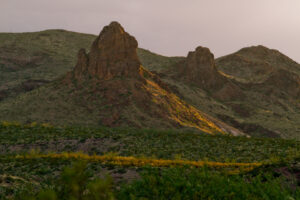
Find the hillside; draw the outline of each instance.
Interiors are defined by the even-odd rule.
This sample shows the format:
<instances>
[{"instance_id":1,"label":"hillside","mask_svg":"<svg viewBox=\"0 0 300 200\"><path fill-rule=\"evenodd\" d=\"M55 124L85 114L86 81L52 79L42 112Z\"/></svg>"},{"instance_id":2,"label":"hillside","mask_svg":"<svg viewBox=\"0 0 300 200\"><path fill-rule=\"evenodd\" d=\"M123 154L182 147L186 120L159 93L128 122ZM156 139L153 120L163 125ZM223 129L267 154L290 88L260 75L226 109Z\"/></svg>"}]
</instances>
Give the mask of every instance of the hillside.
<instances>
[{"instance_id":1,"label":"hillside","mask_svg":"<svg viewBox=\"0 0 300 200\"><path fill-rule=\"evenodd\" d=\"M14 96L34 89L65 74L68 71L72 70L76 63L77 56L77 52L82 48L89 50L91 44L96 37L95 35L85 34L67 31L65 30L46 30L41 32L19 33L0 33L0 101L10 96ZM148 69L159 72L162 68L166 68L181 59L180 57L167 57L156 54L144 49L138 49L137 52L141 61L144 66L148 66Z\"/></svg>"},{"instance_id":2,"label":"hillside","mask_svg":"<svg viewBox=\"0 0 300 200\"><path fill-rule=\"evenodd\" d=\"M136 51L138 44L134 37L130 36L117 22L113 22L108 26L104 27L100 34L93 43L88 54L83 48L78 52L78 60L74 70L57 80L51 83L19 97L13 100L3 102L0 109L1 113L0 117L10 121L15 120L23 122L35 121L63 125L101 125L113 127L118 126L169 128L195 128L211 134L222 133L230 133L234 135L244 135L240 131L218 120L213 118L189 105L172 93L166 84L161 81L159 77L143 68L139 59Z\"/></svg>"},{"instance_id":3,"label":"hillside","mask_svg":"<svg viewBox=\"0 0 300 200\"><path fill-rule=\"evenodd\" d=\"M216 59L216 64L218 67L218 69L231 76L241 81L246 82L261 82L265 80L273 72L277 70L285 70L300 75L300 64L299 64L277 50L272 49L259 45L261 46L257 46L247 47L242 49L232 54L225 56Z\"/></svg>"},{"instance_id":4,"label":"hillside","mask_svg":"<svg viewBox=\"0 0 300 200\"><path fill-rule=\"evenodd\" d=\"M300 98L299 94L300 90L300 79L297 73L298 68L298 64L277 51L268 49L264 47L254 47L239 51L241 55L230 55L214 60L214 56L207 48L197 47L195 51L189 52L186 58L163 72L162 79L169 84L176 94L197 108L216 117L253 136L296 138L299 139L300 131ZM254 62L248 66L247 62ZM263 69L263 65L268 67ZM262 70L259 74L257 70Z\"/></svg>"},{"instance_id":5,"label":"hillside","mask_svg":"<svg viewBox=\"0 0 300 200\"><path fill-rule=\"evenodd\" d=\"M145 72L150 77L157 77L167 84L168 90L184 101L219 121L223 121L253 136L295 138L299 139L300 128L299 75L299 65L295 62L276 50L272 50L262 46L244 48L237 52L214 60L213 54L207 49L202 47L189 53L186 58L182 57L165 57L143 49L137 49L137 54ZM88 108L88 112L84 111L79 108L72 112L77 113L69 117L68 123L91 124L102 124L102 120L95 121L97 114L94 108L100 106L99 102L84 103L85 99L77 95L73 96L74 90L73 85L58 92L54 92L53 87L59 87L54 83L48 83L62 76L75 67L78 49L85 48L89 54L90 45L96 36L59 30L50 30L35 33L20 33L16 34L6 33L0 33L1 42L0 46L2 67L0 67L1 74L0 89L0 109L10 111L3 115L2 119L17 120L28 122L36 120L43 116L42 112L28 115L27 117L21 117L17 115L27 109L27 111L20 115L26 116L30 110L36 110L41 101L49 101L49 96L56 96L60 93L71 94L72 98L67 101L58 101L62 108L61 112L69 113L74 105ZM50 114L46 117L57 124L62 124L61 116L56 116L54 107L42 111ZM30 105L25 109L21 106L10 106L17 101L23 101ZM91 93L95 91L87 87L85 93ZM145 125L133 121L139 128ZM29 63L24 61L29 57L33 59ZM39 95L38 100L30 97ZM157 122L151 122L147 124L151 126ZM27 93L16 98L14 97L23 93ZM33 90L41 86L45 86L38 90ZM131 108L137 112L135 107Z\"/></svg>"}]
</instances>

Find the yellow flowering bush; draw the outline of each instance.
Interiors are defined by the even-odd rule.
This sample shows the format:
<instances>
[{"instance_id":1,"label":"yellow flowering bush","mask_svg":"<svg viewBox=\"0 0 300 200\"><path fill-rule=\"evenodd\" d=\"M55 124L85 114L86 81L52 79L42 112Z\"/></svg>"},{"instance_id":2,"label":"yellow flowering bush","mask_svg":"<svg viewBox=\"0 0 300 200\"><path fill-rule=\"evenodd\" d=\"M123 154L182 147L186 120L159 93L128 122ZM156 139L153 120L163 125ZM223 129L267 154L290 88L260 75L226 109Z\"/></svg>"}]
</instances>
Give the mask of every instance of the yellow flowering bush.
<instances>
[{"instance_id":1,"label":"yellow flowering bush","mask_svg":"<svg viewBox=\"0 0 300 200\"><path fill-rule=\"evenodd\" d=\"M16 126L20 126L20 123L16 122L11 121L13 122L7 121L3 121L2 120L1 125L5 127Z\"/></svg>"},{"instance_id":2,"label":"yellow flowering bush","mask_svg":"<svg viewBox=\"0 0 300 200\"><path fill-rule=\"evenodd\" d=\"M223 163L219 162L199 161L177 160L165 160L161 159L143 158L130 157L116 156L110 154L108 155L89 155L82 153L52 153L48 154L29 154L20 156L20 155L15 158L28 159L44 158L65 159L80 159L87 160L93 162L100 162L105 164L109 164L123 166L133 166L140 167L148 165L155 167L163 167L182 166L205 167L203 166L214 168L240 168L243 170L247 171L262 165L262 163Z\"/></svg>"}]
</instances>

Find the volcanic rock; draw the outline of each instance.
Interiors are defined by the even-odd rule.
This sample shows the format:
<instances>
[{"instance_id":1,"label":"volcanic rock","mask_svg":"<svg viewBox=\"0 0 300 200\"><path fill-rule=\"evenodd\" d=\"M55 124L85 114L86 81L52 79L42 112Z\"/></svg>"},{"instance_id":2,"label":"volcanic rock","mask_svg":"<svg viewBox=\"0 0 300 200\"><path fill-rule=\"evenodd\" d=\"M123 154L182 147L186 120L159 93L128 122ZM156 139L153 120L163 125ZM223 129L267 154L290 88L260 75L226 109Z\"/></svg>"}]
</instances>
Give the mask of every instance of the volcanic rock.
<instances>
[{"instance_id":1,"label":"volcanic rock","mask_svg":"<svg viewBox=\"0 0 300 200\"><path fill-rule=\"evenodd\" d=\"M93 44L89 53L82 49L78 52L78 60L73 72L69 73L63 81L72 89L72 97L68 96L71 99L85 98L85 102L79 101L83 106L87 108L89 112L99 112L99 123L104 126L115 127L117 126L148 127L178 128L183 127L195 128L211 134L220 133L230 133L234 135L245 135L242 132L215 119L196 109L182 100L172 92L168 85L161 80L159 76L143 68L137 54L137 50L138 44L134 37L125 32L121 25L117 22L113 22L104 28ZM217 73L214 67L205 71L207 61L213 66L213 55L208 59L205 57L199 60L198 56L191 53L190 58L187 63L188 67L192 68L199 63L204 63L197 72L199 75L201 69L210 74ZM202 54L199 47L197 54ZM210 79L203 79L209 81Z\"/></svg>"},{"instance_id":2,"label":"volcanic rock","mask_svg":"<svg viewBox=\"0 0 300 200\"><path fill-rule=\"evenodd\" d=\"M183 61L177 64L176 68L178 71L173 78L180 79L185 82L189 84L194 85L203 89L210 92L215 97L222 100L228 100L236 98L242 98L243 96L242 92L237 85L236 85L230 80L218 72L218 71L215 65L214 56L208 48L198 46L194 52L189 52L187 58Z\"/></svg>"},{"instance_id":3,"label":"volcanic rock","mask_svg":"<svg viewBox=\"0 0 300 200\"><path fill-rule=\"evenodd\" d=\"M179 73L182 78L183 79L189 82L196 83L200 85L205 88L207 88L213 86L217 83L217 71L214 64L214 55L212 54L208 48L201 47L197 47L195 51L191 52L189 52L187 58L184 62L182 66L179 70Z\"/></svg>"},{"instance_id":4,"label":"volcanic rock","mask_svg":"<svg viewBox=\"0 0 300 200\"><path fill-rule=\"evenodd\" d=\"M128 34L118 22L113 22L109 25L104 27L104 28L100 34L93 43L89 54L86 54L85 50L81 49L78 54L78 61L74 71L74 76L80 80L82 76L90 76L95 78L108 80L118 76L127 77L139 77L139 70L141 64L139 60L136 52L138 44L135 38Z\"/></svg>"}]
</instances>

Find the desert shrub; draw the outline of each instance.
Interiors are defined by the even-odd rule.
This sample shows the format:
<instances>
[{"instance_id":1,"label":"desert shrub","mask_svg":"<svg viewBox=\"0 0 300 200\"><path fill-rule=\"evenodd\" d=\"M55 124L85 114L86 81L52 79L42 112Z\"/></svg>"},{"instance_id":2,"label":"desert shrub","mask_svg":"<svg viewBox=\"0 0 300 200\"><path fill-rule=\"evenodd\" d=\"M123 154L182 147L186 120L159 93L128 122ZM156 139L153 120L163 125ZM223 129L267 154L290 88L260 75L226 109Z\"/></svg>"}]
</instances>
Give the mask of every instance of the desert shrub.
<instances>
[{"instance_id":1,"label":"desert shrub","mask_svg":"<svg viewBox=\"0 0 300 200\"><path fill-rule=\"evenodd\" d=\"M65 168L61 175L59 179L52 188L47 188L40 191L34 193L32 187L28 187L18 194L16 195L16 199L29 200L113 200L114 198L112 187L112 179L108 176L103 179L98 178L91 181L91 175L88 171L85 162L80 161L76 163L71 167Z\"/></svg>"},{"instance_id":2,"label":"desert shrub","mask_svg":"<svg viewBox=\"0 0 300 200\"><path fill-rule=\"evenodd\" d=\"M136 181L130 185L123 186L118 195L118 199L157 199L162 200L166 199L170 200L193 199L220 199L224 200L257 199L269 199L276 200L300 198L300 190L292 191L283 187L279 178L274 178L267 175L260 175L249 179L240 175L228 175L206 170L175 168L161 170L157 169L149 169L142 175L142 179Z\"/></svg>"}]
</instances>

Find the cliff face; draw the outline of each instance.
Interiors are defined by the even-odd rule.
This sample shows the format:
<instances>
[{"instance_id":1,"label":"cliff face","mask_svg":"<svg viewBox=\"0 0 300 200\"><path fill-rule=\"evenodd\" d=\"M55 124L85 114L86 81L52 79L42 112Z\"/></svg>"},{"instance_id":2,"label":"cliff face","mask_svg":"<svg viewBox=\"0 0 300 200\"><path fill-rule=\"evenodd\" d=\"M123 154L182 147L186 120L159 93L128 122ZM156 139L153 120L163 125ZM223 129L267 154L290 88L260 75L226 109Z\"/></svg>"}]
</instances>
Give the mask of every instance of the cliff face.
<instances>
[{"instance_id":1,"label":"cliff face","mask_svg":"<svg viewBox=\"0 0 300 200\"><path fill-rule=\"evenodd\" d=\"M74 71L75 78L79 80L86 76L91 76L95 78L108 80L118 76L133 77L139 77L139 71L141 63L138 58L136 50L137 50L138 44L135 38L128 34L118 22L112 22L111 24L105 27L100 34L93 43L89 54L86 54L85 50L80 50L78 54L78 61Z\"/></svg>"}]
</instances>

